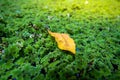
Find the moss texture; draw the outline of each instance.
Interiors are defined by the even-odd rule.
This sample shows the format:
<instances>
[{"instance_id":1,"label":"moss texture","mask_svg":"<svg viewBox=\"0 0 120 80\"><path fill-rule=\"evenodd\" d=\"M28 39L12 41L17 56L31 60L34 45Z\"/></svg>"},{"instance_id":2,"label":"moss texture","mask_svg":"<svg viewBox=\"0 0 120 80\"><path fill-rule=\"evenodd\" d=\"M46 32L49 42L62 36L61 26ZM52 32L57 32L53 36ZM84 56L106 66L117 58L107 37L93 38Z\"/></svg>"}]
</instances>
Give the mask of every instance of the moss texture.
<instances>
[{"instance_id":1,"label":"moss texture","mask_svg":"<svg viewBox=\"0 0 120 80\"><path fill-rule=\"evenodd\" d=\"M6 0L0 0L0 80L58 80L111 80L116 79L116 80L120 78L120 0L62 0ZM66 33L70 35L75 41L76 45L76 55L73 55L69 52L58 49L57 45L54 39L50 36L46 30L46 27L55 32Z\"/></svg>"}]
</instances>

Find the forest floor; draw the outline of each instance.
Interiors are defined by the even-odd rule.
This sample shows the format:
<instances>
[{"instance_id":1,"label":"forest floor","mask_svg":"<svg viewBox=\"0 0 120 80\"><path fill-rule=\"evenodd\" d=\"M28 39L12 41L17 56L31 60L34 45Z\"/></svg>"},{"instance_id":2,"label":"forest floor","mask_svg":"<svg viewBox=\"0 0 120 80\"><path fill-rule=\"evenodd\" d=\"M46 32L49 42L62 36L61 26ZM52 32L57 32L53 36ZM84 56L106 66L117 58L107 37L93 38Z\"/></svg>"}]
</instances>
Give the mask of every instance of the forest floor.
<instances>
[{"instance_id":1,"label":"forest floor","mask_svg":"<svg viewBox=\"0 0 120 80\"><path fill-rule=\"evenodd\" d=\"M0 0L0 80L111 80L116 79L116 80L120 78L120 20L120 0ZM67 33L75 41L76 47L76 54L74 55L69 52L61 50L58 48L54 38L50 36L46 30L47 26L53 32L63 33Z\"/></svg>"}]
</instances>

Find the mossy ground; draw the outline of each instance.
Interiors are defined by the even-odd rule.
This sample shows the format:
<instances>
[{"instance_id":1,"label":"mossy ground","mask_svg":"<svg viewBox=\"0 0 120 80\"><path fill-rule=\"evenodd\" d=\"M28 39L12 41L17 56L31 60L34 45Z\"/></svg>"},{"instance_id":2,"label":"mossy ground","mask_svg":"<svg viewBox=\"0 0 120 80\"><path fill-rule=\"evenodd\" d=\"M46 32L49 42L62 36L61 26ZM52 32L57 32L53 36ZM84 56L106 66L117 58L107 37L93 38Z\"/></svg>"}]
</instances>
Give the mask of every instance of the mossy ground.
<instances>
[{"instance_id":1,"label":"mossy ground","mask_svg":"<svg viewBox=\"0 0 120 80\"><path fill-rule=\"evenodd\" d=\"M120 0L88 0L88 2L85 0L0 0L0 80L39 80L111 80L116 79L116 80L120 78ZM58 49L57 45L54 39L50 36L46 30L46 27L49 27L51 31L55 32L66 33L70 35L74 40L76 44L76 55L73 55L69 52Z\"/></svg>"}]
</instances>

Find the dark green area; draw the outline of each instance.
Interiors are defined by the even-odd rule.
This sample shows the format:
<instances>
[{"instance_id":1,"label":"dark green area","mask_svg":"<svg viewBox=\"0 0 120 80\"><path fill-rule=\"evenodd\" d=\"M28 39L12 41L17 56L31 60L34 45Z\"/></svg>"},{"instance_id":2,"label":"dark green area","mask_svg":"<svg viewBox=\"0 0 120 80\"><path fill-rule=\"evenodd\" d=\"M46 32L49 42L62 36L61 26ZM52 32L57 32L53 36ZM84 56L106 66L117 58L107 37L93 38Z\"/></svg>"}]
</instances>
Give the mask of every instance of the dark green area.
<instances>
[{"instance_id":1,"label":"dark green area","mask_svg":"<svg viewBox=\"0 0 120 80\"><path fill-rule=\"evenodd\" d=\"M120 0L88 0L88 2L85 0L0 0L0 80L58 80L115 80L120 79ZM70 35L74 40L76 44L76 55L73 55L69 52L60 50L57 45L54 39L50 36L46 30L46 27L50 28L51 31L55 32L66 33Z\"/></svg>"}]
</instances>

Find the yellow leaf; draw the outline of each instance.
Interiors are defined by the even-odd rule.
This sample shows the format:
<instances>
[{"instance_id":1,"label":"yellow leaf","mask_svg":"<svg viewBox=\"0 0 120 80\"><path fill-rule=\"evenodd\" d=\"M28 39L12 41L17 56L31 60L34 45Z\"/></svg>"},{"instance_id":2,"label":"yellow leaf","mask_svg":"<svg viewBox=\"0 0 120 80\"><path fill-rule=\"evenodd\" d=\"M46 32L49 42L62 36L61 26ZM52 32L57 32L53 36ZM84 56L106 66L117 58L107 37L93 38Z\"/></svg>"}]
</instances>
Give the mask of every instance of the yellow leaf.
<instances>
[{"instance_id":1,"label":"yellow leaf","mask_svg":"<svg viewBox=\"0 0 120 80\"><path fill-rule=\"evenodd\" d=\"M76 53L75 48L75 44L73 39L69 37L69 35L68 34L58 33L50 32L52 31L48 30L48 33L55 38L56 42L57 42L58 46L61 50L66 50L72 52L74 55Z\"/></svg>"}]
</instances>

